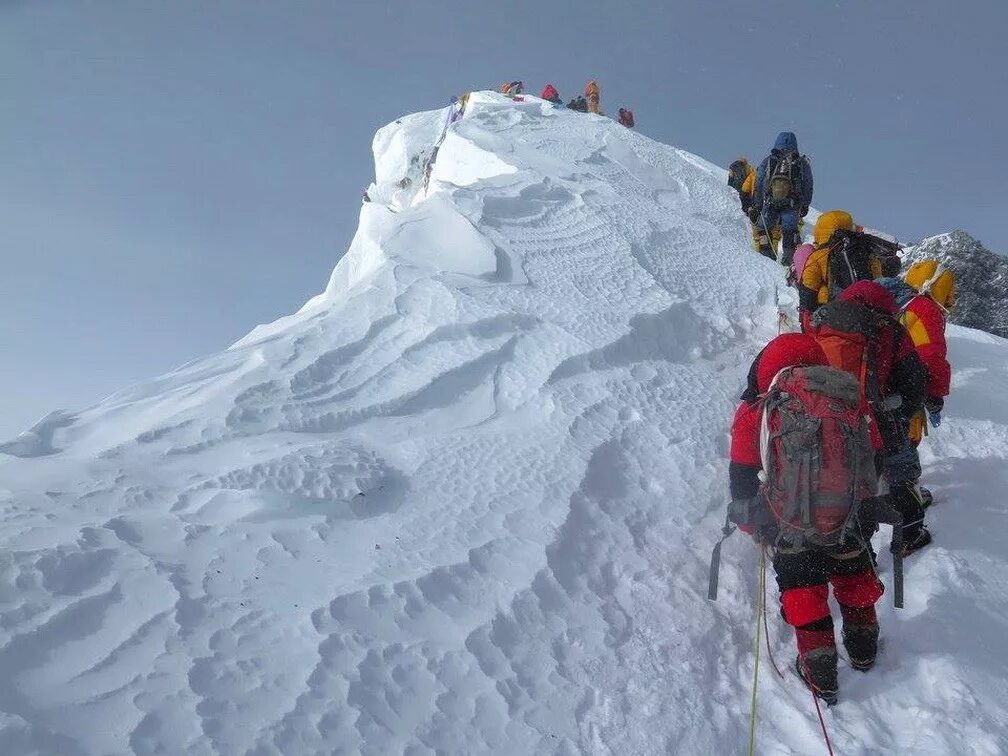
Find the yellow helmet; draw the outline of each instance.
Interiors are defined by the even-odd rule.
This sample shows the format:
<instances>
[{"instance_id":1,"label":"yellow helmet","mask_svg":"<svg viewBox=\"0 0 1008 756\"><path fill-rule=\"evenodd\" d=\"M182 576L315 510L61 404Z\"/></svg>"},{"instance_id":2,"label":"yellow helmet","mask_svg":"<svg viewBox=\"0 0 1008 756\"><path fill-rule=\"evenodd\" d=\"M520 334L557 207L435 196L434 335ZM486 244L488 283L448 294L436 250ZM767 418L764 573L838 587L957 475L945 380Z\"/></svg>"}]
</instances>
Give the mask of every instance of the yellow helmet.
<instances>
[{"instance_id":1,"label":"yellow helmet","mask_svg":"<svg viewBox=\"0 0 1008 756\"><path fill-rule=\"evenodd\" d=\"M827 212L822 213L816 222L814 232L814 239L817 247L822 247L827 243L834 232L839 229L850 230L854 230L854 222L850 213L842 210L832 210Z\"/></svg>"},{"instance_id":2,"label":"yellow helmet","mask_svg":"<svg viewBox=\"0 0 1008 756\"><path fill-rule=\"evenodd\" d=\"M953 272L943 267L937 259L927 258L912 264L904 276L906 283L919 293L927 294L945 309L950 309L954 305L955 295L955 277Z\"/></svg>"}]
</instances>

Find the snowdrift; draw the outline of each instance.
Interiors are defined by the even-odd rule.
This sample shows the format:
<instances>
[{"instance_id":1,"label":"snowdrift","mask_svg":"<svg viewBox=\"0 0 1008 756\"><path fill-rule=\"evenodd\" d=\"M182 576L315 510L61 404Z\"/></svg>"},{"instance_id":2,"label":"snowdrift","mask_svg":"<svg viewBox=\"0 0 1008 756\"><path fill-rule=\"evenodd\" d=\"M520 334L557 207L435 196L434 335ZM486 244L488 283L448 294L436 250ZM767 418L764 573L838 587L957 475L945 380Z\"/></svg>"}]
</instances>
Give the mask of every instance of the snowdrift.
<instances>
[{"instance_id":1,"label":"snowdrift","mask_svg":"<svg viewBox=\"0 0 1008 756\"><path fill-rule=\"evenodd\" d=\"M597 117L476 92L462 120L445 129L445 110L409 116L377 132L376 173L355 239L324 291L293 315L257 329L230 348L74 414L54 414L6 447L0 462L3 552L0 587L0 752L14 754L195 753L738 753L745 749L752 658L756 550L740 536L726 546L720 602L705 599L707 558L724 514L728 423L750 359L777 330L776 291L789 304L780 267L753 253L723 170ZM953 328L954 394L946 422L925 447L926 478L936 492L935 547L907 564L907 610L882 609L884 645L878 668L867 675L841 669L841 703L825 715L838 753L1005 752L1008 607L1002 495L1008 480L1008 341ZM757 747L765 753L811 753L823 749L811 700L797 680L762 676ZM791 656L792 633L771 616L771 647L785 665ZM426 188L424 169L443 134Z\"/></svg>"}]
</instances>

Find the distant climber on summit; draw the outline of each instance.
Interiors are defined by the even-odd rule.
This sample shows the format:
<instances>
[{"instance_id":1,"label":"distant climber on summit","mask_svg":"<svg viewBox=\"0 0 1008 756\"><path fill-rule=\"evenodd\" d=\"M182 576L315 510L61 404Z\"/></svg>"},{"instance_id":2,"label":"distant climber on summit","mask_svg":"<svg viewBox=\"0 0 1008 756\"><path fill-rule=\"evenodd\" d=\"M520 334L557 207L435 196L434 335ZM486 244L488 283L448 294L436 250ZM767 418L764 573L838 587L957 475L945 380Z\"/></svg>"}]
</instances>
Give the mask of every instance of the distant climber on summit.
<instances>
[{"instance_id":1,"label":"distant climber on summit","mask_svg":"<svg viewBox=\"0 0 1008 756\"><path fill-rule=\"evenodd\" d=\"M547 83L543 89L541 94L541 98L555 105L562 105L562 100L557 89L551 83Z\"/></svg>"},{"instance_id":2,"label":"distant climber on summit","mask_svg":"<svg viewBox=\"0 0 1008 756\"><path fill-rule=\"evenodd\" d=\"M618 120L620 124L628 128L634 128L635 124L634 115L631 110L621 107L618 111Z\"/></svg>"},{"instance_id":3,"label":"distant climber on summit","mask_svg":"<svg viewBox=\"0 0 1008 756\"><path fill-rule=\"evenodd\" d=\"M524 92L523 85L523 81L516 81L506 82L500 86L500 93L510 96L515 96L520 95Z\"/></svg>"},{"instance_id":4,"label":"distant climber on summit","mask_svg":"<svg viewBox=\"0 0 1008 756\"><path fill-rule=\"evenodd\" d=\"M770 153L762 162L757 170L756 188L749 214L751 221L762 229L760 252L772 257L771 236L774 229L779 227L782 239L781 264L790 266L794 251L800 242L799 233L799 219L804 218L808 211L813 197L813 176L811 166L806 156L799 154L796 136L791 132L780 132Z\"/></svg>"},{"instance_id":5,"label":"distant climber on summit","mask_svg":"<svg viewBox=\"0 0 1008 756\"><path fill-rule=\"evenodd\" d=\"M595 114L601 114L600 99L600 92L597 80L592 79L585 87L584 94L587 99L589 111Z\"/></svg>"},{"instance_id":6,"label":"distant climber on summit","mask_svg":"<svg viewBox=\"0 0 1008 756\"><path fill-rule=\"evenodd\" d=\"M582 112L586 113L589 112L589 108L588 103L584 96L579 96L575 98L572 98L566 107L577 112Z\"/></svg>"}]
</instances>

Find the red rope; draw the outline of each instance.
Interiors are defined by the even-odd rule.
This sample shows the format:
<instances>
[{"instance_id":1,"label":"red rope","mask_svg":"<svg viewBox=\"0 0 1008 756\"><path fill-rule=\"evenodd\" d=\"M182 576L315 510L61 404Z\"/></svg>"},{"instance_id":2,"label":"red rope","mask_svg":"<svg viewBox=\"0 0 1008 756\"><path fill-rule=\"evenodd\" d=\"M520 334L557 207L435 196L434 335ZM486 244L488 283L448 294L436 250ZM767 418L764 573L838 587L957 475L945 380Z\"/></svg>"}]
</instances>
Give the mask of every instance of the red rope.
<instances>
[{"instance_id":1,"label":"red rope","mask_svg":"<svg viewBox=\"0 0 1008 756\"><path fill-rule=\"evenodd\" d=\"M813 700L818 717L822 733L823 733L827 749L829 756L835 756L825 724L819 700L816 694L814 684L812 683L810 675L806 668L804 671L805 676L805 680L809 689L812 694Z\"/></svg>"}]
</instances>

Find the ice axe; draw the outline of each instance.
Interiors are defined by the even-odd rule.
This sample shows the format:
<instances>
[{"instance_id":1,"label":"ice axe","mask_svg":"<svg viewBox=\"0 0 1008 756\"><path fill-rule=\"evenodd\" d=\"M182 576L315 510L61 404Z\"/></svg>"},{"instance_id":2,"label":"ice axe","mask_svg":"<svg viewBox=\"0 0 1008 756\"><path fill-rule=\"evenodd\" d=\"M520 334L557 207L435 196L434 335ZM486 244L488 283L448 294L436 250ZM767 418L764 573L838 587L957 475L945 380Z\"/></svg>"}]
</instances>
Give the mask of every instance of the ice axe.
<instances>
[{"instance_id":1,"label":"ice axe","mask_svg":"<svg viewBox=\"0 0 1008 756\"><path fill-rule=\"evenodd\" d=\"M889 524L893 527L892 547L893 557L893 600L895 608L904 608L903 529L904 519L902 515L892 504L889 495L875 496L861 504L861 508L874 522Z\"/></svg>"}]
</instances>

